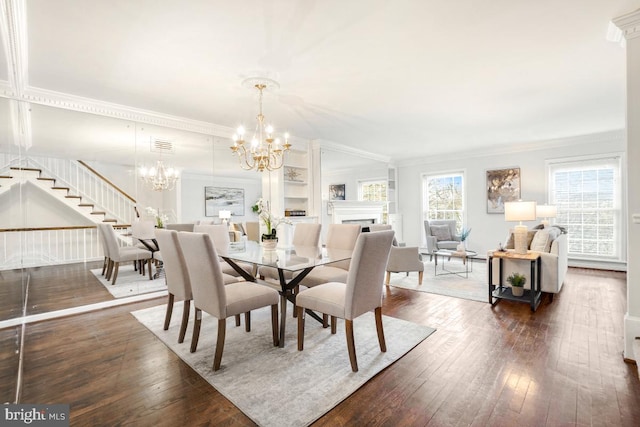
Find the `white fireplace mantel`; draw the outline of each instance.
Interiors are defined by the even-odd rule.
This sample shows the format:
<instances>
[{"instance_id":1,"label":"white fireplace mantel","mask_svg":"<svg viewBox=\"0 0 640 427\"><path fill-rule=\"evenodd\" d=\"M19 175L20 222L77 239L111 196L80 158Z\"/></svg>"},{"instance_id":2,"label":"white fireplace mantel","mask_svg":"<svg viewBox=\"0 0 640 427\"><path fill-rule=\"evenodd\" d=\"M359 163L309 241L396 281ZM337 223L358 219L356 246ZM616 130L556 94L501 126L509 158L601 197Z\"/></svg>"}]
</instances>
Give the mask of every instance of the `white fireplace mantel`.
<instances>
[{"instance_id":1,"label":"white fireplace mantel","mask_svg":"<svg viewBox=\"0 0 640 427\"><path fill-rule=\"evenodd\" d=\"M361 201L341 201L328 201L328 214L331 215L331 222L334 224L340 224L344 222L370 221L370 222L378 224L382 223L383 209L387 202Z\"/></svg>"}]
</instances>

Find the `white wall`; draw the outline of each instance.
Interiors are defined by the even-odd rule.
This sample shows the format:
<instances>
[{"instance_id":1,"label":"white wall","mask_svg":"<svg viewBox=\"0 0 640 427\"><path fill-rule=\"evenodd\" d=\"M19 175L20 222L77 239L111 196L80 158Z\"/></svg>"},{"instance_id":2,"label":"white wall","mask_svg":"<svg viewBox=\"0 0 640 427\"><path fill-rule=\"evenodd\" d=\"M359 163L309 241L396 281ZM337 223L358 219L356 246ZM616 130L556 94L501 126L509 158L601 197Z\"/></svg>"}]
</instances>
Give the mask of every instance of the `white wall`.
<instances>
[{"instance_id":1,"label":"white wall","mask_svg":"<svg viewBox=\"0 0 640 427\"><path fill-rule=\"evenodd\" d=\"M458 154L454 156L442 156L398 164L398 212L403 214L404 237L408 246L416 245L423 246L424 236L422 212L422 174L457 171L463 171L465 176L466 212L466 226L472 228L468 242L469 248L477 251L481 255L497 247L499 241L504 243L509 229L515 224L504 222L504 214L488 214L486 199L486 170L519 167L521 171L521 196L523 200L534 200L539 203L547 203L547 178L546 161L560 158L609 153L620 153L625 151L625 140L623 130L599 134L523 145L514 144L499 150L494 150L490 153ZM527 224L531 227L539 223L535 221Z\"/></svg>"},{"instance_id":2,"label":"white wall","mask_svg":"<svg viewBox=\"0 0 640 427\"><path fill-rule=\"evenodd\" d=\"M179 191L179 197L180 203L178 215L178 222L183 223L189 223L198 220L210 220L219 218L205 217L204 191L205 186L210 186L236 188L243 188L245 191L245 216L232 217L231 222L258 221L257 215L252 212L251 208L262 194L262 185L259 174L253 172L251 175L256 178L249 178L245 179L213 176L209 175L183 173Z\"/></svg>"}]
</instances>

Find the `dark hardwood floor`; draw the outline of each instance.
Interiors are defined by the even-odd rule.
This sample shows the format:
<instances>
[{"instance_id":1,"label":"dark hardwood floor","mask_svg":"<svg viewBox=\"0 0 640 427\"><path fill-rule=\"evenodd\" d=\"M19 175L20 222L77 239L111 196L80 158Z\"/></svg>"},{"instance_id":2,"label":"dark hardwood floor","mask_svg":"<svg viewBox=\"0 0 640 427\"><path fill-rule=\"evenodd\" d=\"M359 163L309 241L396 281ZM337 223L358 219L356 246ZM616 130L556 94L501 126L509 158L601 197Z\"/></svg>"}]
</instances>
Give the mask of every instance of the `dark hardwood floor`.
<instances>
[{"instance_id":1,"label":"dark hardwood floor","mask_svg":"<svg viewBox=\"0 0 640 427\"><path fill-rule=\"evenodd\" d=\"M563 289L550 304L546 297L537 312L532 314L526 304L503 301L493 308L489 304L394 288L387 289L383 314L438 328L434 334L397 362L382 372L314 424L318 426L355 425L432 426L552 426L577 425L640 426L640 384L635 366L623 363L623 320L626 303L625 275L620 273L570 269ZM24 358L24 381L21 403L70 403L72 425L254 425L251 421L175 355L129 314L133 310L164 303L164 299L27 325ZM0 329L0 375L1 401L12 401L15 387L8 384L15 373L15 344L17 329ZM68 272L57 280L86 282L72 285L82 288L95 279L84 273L82 265L76 265L76 273Z\"/></svg>"}]
</instances>

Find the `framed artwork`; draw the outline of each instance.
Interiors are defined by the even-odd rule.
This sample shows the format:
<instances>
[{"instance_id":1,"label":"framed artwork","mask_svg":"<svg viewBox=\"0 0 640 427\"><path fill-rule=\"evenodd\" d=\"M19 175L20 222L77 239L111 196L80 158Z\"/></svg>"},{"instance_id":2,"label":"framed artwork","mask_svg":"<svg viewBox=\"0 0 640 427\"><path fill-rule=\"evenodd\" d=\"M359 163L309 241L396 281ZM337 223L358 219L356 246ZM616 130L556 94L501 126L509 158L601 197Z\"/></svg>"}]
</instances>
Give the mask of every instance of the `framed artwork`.
<instances>
[{"instance_id":1,"label":"framed artwork","mask_svg":"<svg viewBox=\"0 0 640 427\"><path fill-rule=\"evenodd\" d=\"M486 175L487 201L487 213L504 213L504 202L518 201L521 197L521 176L519 167L491 170L487 170Z\"/></svg>"},{"instance_id":2,"label":"framed artwork","mask_svg":"<svg viewBox=\"0 0 640 427\"><path fill-rule=\"evenodd\" d=\"M345 184L338 184L336 185L330 185L329 188L329 199L332 200L345 200Z\"/></svg>"},{"instance_id":3,"label":"framed artwork","mask_svg":"<svg viewBox=\"0 0 640 427\"><path fill-rule=\"evenodd\" d=\"M230 211L232 216L244 216L244 189L238 188L233 188L206 186L205 189L205 216L210 217L218 217L220 209Z\"/></svg>"}]
</instances>

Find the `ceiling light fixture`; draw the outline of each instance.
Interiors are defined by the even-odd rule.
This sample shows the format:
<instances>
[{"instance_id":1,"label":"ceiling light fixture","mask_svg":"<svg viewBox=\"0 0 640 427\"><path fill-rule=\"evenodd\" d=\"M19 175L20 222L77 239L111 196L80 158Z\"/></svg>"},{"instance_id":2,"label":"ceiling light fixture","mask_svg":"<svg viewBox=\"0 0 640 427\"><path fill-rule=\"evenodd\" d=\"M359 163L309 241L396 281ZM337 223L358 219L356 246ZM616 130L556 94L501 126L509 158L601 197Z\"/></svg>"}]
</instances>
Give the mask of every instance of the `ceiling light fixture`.
<instances>
[{"instance_id":1,"label":"ceiling light fixture","mask_svg":"<svg viewBox=\"0 0 640 427\"><path fill-rule=\"evenodd\" d=\"M237 133L233 135L234 144L230 147L233 153L238 155L240 166L246 170L254 170L261 172L265 170L271 171L283 167L284 156L291 146L288 141L289 137L288 133L284 133L284 143L278 138L274 138L274 131L273 126L269 124L265 124L265 118L262 111L263 90L268 89L279 88L278 82L267 78L247 78L242 83L243 86L254 86L259 92L259 113L257 117L257 123L255 131L248 148L244 139L245 129L241 126L237 128Z\"/></svg>"},{"instance_id":2,"label":"ceiling light fixture","mask_svg":"<svg viewBox=\"0 0 640 427\"><path fill-rule=\"evenodd\" d=\"M139 168L139 173L141 178L149 188L155 191L171 190L175 188L176 183L179 178L179 174L177 170L171 167L166 168L161 158L157 162L155 167L147 168L143 166Z\"/></svg>"}]
</instances>

